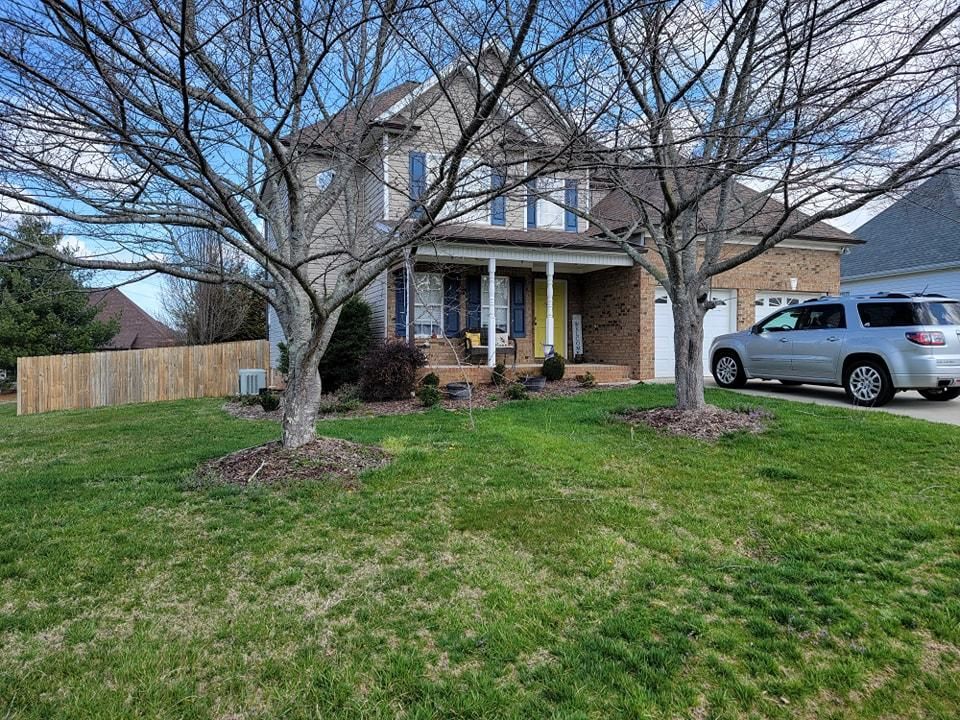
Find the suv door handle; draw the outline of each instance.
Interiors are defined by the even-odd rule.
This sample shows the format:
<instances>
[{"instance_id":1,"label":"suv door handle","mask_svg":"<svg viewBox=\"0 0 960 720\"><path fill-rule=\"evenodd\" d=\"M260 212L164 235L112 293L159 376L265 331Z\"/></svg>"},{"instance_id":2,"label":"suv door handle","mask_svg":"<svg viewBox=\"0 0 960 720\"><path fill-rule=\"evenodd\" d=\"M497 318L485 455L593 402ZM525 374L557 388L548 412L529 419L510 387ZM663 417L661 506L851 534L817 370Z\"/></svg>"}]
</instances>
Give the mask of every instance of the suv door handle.
<instances>
[{"instance_id":1,"label":"suv door handle","mask_svg":"<svg viewBox=\"0 0 960 720\"><path fill-rule=\"evenodd\" d=\"M827 342L836 342L840 340L840 338L835 336L833 336L826 338Z\"/></svg>"},{"instance_id":2,"label":"suv door handle","mask_svg":"<svg viewBox=\"0 0 960 720\"><path fill-rule=\"evenodd\" d=\"M789 341L789 339L787 338L780 338L779 342L784 343L790 342Z\"/></svg>"}]
</instances>

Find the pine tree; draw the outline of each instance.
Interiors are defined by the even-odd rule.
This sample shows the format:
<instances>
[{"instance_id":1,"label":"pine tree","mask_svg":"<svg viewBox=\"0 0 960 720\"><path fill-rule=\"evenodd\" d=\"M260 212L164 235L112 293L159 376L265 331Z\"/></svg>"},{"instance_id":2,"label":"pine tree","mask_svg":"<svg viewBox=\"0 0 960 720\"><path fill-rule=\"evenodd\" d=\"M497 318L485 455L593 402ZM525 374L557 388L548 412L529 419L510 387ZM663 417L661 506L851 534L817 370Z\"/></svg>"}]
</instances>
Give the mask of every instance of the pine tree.
<instances>
[{"instance_id":1,"label":"pine tree","mask_svg":"<svg viewBox=\"0 0 960 720\"><path fill-rule=\"evenodd\" d=\"M81 271L46 256L40 256L14 264L0 264L0 369L6 369L9 376L16 372L16 357L93 351L105 344L117 333L119 326L115 320L106 323L96 320L97 309L89 305L85 291L85 277ZM62 235L54 231L48 223L33 219L22 220L16 231L16 241L0 241L0 254L18 249L18 240L26 244L54 247L62 243Z\"/></svg>"}]
</instances>

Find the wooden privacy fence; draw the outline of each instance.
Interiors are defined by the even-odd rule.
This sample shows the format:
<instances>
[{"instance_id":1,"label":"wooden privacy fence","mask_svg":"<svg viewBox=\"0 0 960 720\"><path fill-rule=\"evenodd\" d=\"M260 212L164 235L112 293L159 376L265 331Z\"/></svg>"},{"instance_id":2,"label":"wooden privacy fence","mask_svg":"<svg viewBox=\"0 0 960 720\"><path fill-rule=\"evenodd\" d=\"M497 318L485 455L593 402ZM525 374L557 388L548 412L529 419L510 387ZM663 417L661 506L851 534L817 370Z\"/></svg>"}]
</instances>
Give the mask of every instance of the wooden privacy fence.
<instances>
[{"instance_id":1,"label":"wooden privacy fence","mask_svg":"<svg viewBox=\"0 0 960 720\"><path fill-rule=\"evenodd\" d=\"M17 413L21 415L58 410L204 397L233 395L238 392L238 369L257 368L269 371L269 343L265 339L211 345L172 347L66 355L27 357L19 358L17 364Z\"/></svg>"}]
</instances>

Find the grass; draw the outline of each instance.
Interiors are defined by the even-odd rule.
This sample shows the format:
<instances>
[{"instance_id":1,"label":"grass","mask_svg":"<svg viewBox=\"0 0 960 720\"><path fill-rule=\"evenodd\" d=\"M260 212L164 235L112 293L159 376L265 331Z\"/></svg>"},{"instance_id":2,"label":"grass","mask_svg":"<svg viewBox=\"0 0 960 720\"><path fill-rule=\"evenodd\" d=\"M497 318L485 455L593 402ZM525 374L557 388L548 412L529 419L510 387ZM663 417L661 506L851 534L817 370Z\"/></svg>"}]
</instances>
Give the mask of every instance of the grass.
<instances>
[{"instance_id":1,"label":"grass","mask_svg":"<svg viewBox=\"0 0 960 720\"><path fill-rule=\"evenodd\" d=\"M438 410L414 416L321 423L322 433L387 447L397 458L390 467L368 474L356 493L317 483L268 488L194 488L189 475L199 461L276 437L276 425L230 419L215 401L195 401L16 417L11 405L0 409L0 718L809 718L955 718L960 716L960 433L956 428L887 415L751 398L777 415L766 435L734 435L713 445L664 437L609 420L612 410L667 404L671 387L645 386L549 401L522 402L477 414L474 432L463 416ZM716 392L709 399L721 405L743 404L743 397Z\"/></svg>"}]
</instances>

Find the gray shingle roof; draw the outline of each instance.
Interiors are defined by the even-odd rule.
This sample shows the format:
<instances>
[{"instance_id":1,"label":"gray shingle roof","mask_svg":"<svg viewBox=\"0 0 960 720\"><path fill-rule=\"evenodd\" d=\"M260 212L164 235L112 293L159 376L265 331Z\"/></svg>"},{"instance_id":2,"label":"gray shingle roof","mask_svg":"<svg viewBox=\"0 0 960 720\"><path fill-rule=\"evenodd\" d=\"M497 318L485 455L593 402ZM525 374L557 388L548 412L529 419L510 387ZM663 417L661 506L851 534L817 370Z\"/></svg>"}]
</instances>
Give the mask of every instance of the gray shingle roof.
<instances>
[{"instance_id":1,"label":"gray shingle roof","mask_svg":"<svg viewBox=\"0 0 960 720\"><path fill-rule=\"evenodd\" d=\"M849 255L842 257L841 275L845 278L882 273L887 273L954 264L960 265L960 170L949 170L933 177L854 231L855 236L866 241L865 245L852 249Z\"/></svg>"},{"instance_id":2,"label":"gray shingle roof","mask_svg":"<svg viewBox=\"0 0 960 720\"><path fill-rule=\"evenodd\" d=\"M635 199L640 197L655 224L663 211L665 203L658 179L651 170L641 170L634 173L634 180L629 194L622 188L613 190L593 208L593 212L603 221L615 227L634 222L638 215ZM741 183L735 183L733 187L733 202L724 221L727 227L736 227L745 235L763 235L776 225L782 218L784 206L768 195L764 195ZM799 239L834 243L859 244L858 240L849 234L821 220L793 236ZM706 194L699 204L698 218L703 232L717 222L717 206L719 191L715 190ZM805 213L795 210L789 214L789 223L806 218Z\"/></svg>"}]
</instances>

